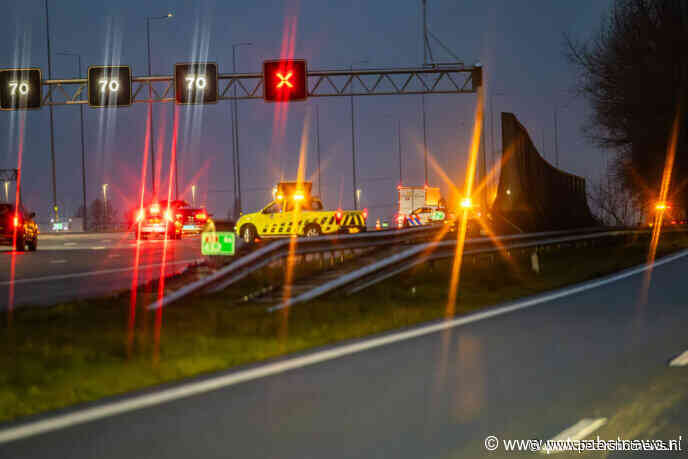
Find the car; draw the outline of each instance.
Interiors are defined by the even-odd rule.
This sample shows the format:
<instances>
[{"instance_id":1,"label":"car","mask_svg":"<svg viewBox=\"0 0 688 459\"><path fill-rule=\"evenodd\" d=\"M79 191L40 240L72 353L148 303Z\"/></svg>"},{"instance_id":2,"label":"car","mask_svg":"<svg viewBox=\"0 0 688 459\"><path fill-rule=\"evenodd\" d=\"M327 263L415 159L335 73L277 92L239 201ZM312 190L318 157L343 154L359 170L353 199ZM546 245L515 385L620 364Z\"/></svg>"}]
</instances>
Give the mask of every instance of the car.
<instances>
[{"instance_id":1,"label":"car","mask_svg":"<svg viewBox=\"0 0 688 459\"><path fill-rule=\"evenodd\" d=\"M184 201L172 201L171 205L175 210L175 218L179 219L182 225L182 234L200 234L206 226L211 216L206 210L205 208L194 208ZM161 206L166 208L166 202L161 200Z\"/></svg>"},{"instance_id":2,"label":"car","mask_svg":"<svg viewBox=\"0 0 688 459\"><path fill-rule=\"evenodd\" d=\"M150 204L143 207L135 211L135 221L132 226L132 230L136 239L146 239L152 237L157 237L164 238L169 240L182 238L182 224L181 217L177 213L177 207L174 201L168 205L166 201L159 202L155 201Z\"/></svg>"},{"instance_id":3,"label":"car","mask_svg":"<svg viewBox=\"0 0 688 459\"><path fill-rule=\"evenodd\" d=\"M260 239L296 236L312 237L324 234L348 234L366 231L367 210L359 211L325 210L323 204L319 198L310 195L310 182L299 183L293 182L282 182L275 188L275 199L269 203L259 211L243 215L238 220L235 227L235 232L243 241L249 245Z\"/></svg>"},{"instance_id":4,"label":"car","mask_svg":"<svg viewBox=\"0 0 688 459\"><path fill-rule=\"evenodd\" d=\"M16 250L21 252L26 250L33 251L37 251L39 229L34 220L36 214L26 212L21 205L17 206L11 203L0 203L0 245L7 245L16 247Z\"/></svg>"}]
</instances>

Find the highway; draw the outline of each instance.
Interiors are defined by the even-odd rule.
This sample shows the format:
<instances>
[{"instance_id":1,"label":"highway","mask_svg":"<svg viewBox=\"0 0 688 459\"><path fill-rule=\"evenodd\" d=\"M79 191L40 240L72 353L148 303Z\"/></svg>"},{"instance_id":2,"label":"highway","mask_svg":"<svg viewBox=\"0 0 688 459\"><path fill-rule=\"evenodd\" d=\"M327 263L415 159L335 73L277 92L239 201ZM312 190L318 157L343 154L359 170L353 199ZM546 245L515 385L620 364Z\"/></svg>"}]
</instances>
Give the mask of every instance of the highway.
<instances>
[{"instance_id":1,"label":"highway","mask_svg":"<svg viewBox=\"0 0 688 459\"><path fill-rule=\"evenodd\" d=\"M138 273L137 284L160 277L165 242L161 240L145 240L138 244L138 268L136 270L137 244L130 233L64 233L60 234L40 234L37 252L13 253L10 247L0 247L0 305L16 307L29 304L44 305L53 304L59 301L105 295L131 287L134 273ZM171 273L181 269L190 262L200 258L200 240L198 236L191 236L180 241L168 241L165 259L165 273Z\"/></svg>"},{"instance_id":2,"label":"highway","mask_svg":"<svg viewBox=\"0 0 688 459\"><path fill-rule=\"evenodd\" d=\"M654 268L646 305L640 302L644 274L630 274L575 290L568 289L501 306L458 320L421 327L306 353L181 384L40 417L26 423L5 425L0 431L0 458L119 458L123 457L202 458L335 458L374 457L414 458L507 457L502 447L488 454L483 445L487 435L494 435L501 439L549 439L584 419L607 420L595 433L606 439L672 439L683 433L683 454L688 447L685 428L688 424L688 367L670 367L667 362L688 348L688 311L684 285L688 259L685 253ZM640 457L627 452L609 457ZM669 454L653 457L680 457Z\"/></svg>"}]
</instances>

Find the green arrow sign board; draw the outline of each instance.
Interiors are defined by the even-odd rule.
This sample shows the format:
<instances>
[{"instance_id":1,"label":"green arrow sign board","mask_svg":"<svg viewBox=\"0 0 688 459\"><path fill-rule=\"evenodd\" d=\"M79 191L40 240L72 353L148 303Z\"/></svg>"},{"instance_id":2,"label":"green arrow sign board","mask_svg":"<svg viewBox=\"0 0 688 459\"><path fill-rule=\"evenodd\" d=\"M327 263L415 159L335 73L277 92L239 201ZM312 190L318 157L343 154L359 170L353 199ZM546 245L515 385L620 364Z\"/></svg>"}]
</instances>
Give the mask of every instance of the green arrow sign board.
<instances>
[{"instance_id":1,"label":"green arrow sign board","mask_svg":"<svg viewBox=\"0 0 688 459\"><path fill-rule=\"evenodd\" d=\"M202 255L234 255L236 246L235 241L235 233L231 232L203 232L202 235L201 247Z\"/></svg>"}]
</instances>

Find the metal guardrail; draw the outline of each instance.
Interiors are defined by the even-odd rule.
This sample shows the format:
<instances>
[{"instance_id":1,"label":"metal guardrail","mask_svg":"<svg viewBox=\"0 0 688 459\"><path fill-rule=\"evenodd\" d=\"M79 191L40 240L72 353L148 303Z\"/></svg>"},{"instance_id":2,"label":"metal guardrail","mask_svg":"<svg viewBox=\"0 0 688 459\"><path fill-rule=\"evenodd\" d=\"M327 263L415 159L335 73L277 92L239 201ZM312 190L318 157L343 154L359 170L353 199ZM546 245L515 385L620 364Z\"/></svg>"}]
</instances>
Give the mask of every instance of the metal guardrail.
<instances>
[{"instance_id":1,"label":"metal guardrail","mask_svg":"<svg viewBox=\"0 0 688 459\"><path fill-rule=\"evenodd\" d=\"M174 303L190 295L201 291L218 292L275 261L284 259L290 255L290 239L280 239L239 258L235 261L206 277L191 283L149 305L147 309L157 309ZM376 231L347 235L325 236L309 238L299 238L295 240L291 255L302 255L387 246L401 244L406 244L421 240L428 240L443 228L439 225L393 230ZM572 230L554 231L502 236L495 238L483 237L466 240L466 246L475 249L493 247L496 242L521 241L558 236L597 233L610 230L607 228L581 228ZM450 245L456 241L440 241Z\"/></svg>"},{"instance_id":2,"label":"metal guardrail","mask_svg":"<svg viewBox=\"0 0 688 459\"><path fill-rule=\"evenodd\" d=\"M416 245L404 251L353 271L287 300L275 306L268 308L269 312L281 309L310 300L329 292L362 280L364 281L349 293L354 293L414 267L431 260L454 257L457 244L457 240L445 240ZM551 245L637 233L643 233L647 231L629 230L606 231L600 228L588 230L588 234L580 234L580 231L563 231L523 234L493 238L485 238L469 239L465 241L463 256ZM393 267L389 272L384 270Z\"/></svg>"},{"instance_id":3,"label":"metal guardrail","mask_svg":"<svg viewBox=\"0 0 688 459\"><path fill-rule=\"evenodd\" d=\"M310 300L329 292L350 285L354 285L346 294L353 294L379 282L408 270L420 264L433 260L454 257L457 240L446 240L417 245L372 264L358 269L303 293L275 306L268 308L268 312L283 309L292 305ZM465 247L477 246L474 248L464 249L463 256L541 247L592 240L651 233L651 229L638 230L628 229L594 228L587 229L585 234L570 234L565 236L561 233L572 233L567 231L551 232L499 237L494 239L485 238L466 240ZM687 232L688 228L666 230L666 232ZM492 246L476 247L487 240L492 242ZM506 245L498 245L494 242L508 242L515 241Z\"/></svg>"},{"instance_id":4,"label":"metal guardrail","mask_svg":"<svg viewBox=\"0 0 688 459\"><path fill-rule=\"evenodd\" d=\"M171 304L184 298L189 295L203 290L213 292L221 291L239 280L277 260L283 259L290 255L290 244L293 239L285 238L270 243L240 258L203 279L193 282L149 305L147 309L157 309ZM293 255L300 255L386 246L411 242L426 239L440 231L441 225L424 227L368 232L347 235L323 236L308 238L298 238L294 241Z\"/></svg>"}]
</instances>

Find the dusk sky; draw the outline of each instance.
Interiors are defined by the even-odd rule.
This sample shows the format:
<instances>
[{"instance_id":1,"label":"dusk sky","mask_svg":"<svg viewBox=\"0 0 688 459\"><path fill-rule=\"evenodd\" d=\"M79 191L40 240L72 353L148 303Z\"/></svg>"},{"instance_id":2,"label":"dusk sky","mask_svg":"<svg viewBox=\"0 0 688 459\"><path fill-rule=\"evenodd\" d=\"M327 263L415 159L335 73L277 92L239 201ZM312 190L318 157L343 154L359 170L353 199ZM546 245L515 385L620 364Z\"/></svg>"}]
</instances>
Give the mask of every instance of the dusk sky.
<instances>
[{"instance_id":1,"label":"dusk sky","mask_svg":"<svg viewBox=\"0 0 688 459\"><path fill-rule=\"evenodd\" d=\"M262 1L249 2L160 0L103 2L80 0L49 0L53 78L76 78L76 59L56 54L67 50L82 54L84 74L88 65L129 64L135 77L147 74L145 17L174 13L173 19L151 22L153 75L172 75L175 62L206 60L217 62L221 73L232 73L232 43L253 42L252 46L238 48L238 72L260 72L263 59L279 58L286 26L295 20L294 57L307 59L310 70L343 68L365 59L369 62L358 67L409 67L422 65L420 1ZM586 39L597 29L610 0L581 0L574 2L547 0L428 0L430 29L469 66L479 60L485 68L487 95L494 95L495 149L500 150L499 111L514 112L547 160L554 163L553 110L559 104L559 132L560 168L597 182L604 165L603 152L590 145L580 130L588 115L584 102L570 93L576 75L563 55L563 34ZM270 199L270 188L281 177L295 179L301 136L309 111L319 105L323 192L326 207L352 207L350 98L314 98L289 105L284 138L273 132L276 105L254 100L239 102L241 165L244 211L256 210ZM393 214L398 180L396 121L401 120L404 184L423 185L422 132L419 95L356 97L355 104L358 173L363 206L371 209L372 216ZM108 109L85 108L88 201L100 196L102 183L109 183L109 196L120 213L137 202L145 143L147 104L135 104L128 108ZM232 146L229 101L221 101L216 105L179 108L180 196L191 201L190 185L196 184L200 201L218 216L225 217L232 204ZM426 96L429 152L456 183L462 185L476 98L473 94ZM0 67L37 66L48 76L44 0L6 1L4 26L0 31ZM52 196L50 178L49 109L27 111L23 150L23 198L28 209L36 211L40 222L49 219ZM61 106L54 109L58 204L68 216L81 205L81 151L78 106ZM160 183L167 185L174 103L155 105L156 152L161 172ZM0 168L16 168L19 145L19 112L0 112ZM316 172L313 129L309 131L307 175ZM488 118L486 128L488 153L492 149L491 125ZM433 43L438 60L447 61L450 57ZM431 170L429 184L446 187Z\"/></svg>"}]
</instances>

